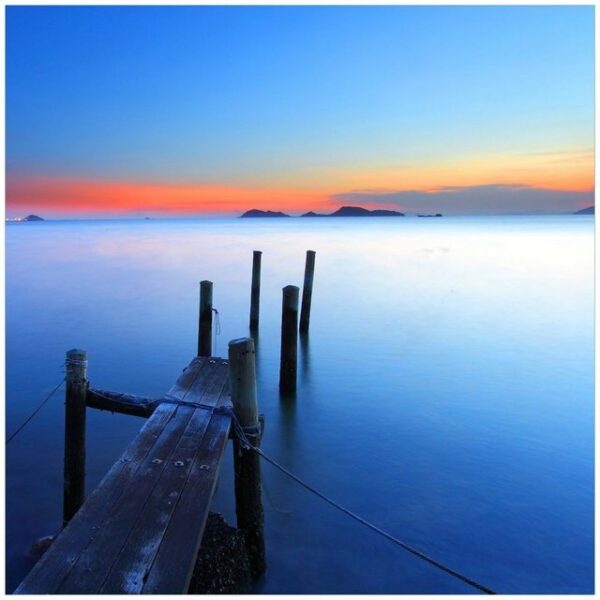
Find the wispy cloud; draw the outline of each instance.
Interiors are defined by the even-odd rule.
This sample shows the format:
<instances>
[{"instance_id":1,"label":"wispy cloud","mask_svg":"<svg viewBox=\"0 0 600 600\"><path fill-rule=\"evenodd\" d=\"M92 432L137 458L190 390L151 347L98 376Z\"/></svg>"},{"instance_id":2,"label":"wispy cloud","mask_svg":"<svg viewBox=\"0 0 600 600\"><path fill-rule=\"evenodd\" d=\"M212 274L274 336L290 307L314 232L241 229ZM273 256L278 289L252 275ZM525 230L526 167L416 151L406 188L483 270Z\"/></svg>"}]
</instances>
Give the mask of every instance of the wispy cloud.
<instances>
[{"instance_id":1,"label":"wispy cloud","mask_svg":"<svg viewBox=\"0 0 600 600\"><path fill-rule=\"evenodd\" d=\"M332 195L332 200L341 204L362 205L369 204L381 207L400 209L404 212L442 212L446 214L500 214L569 213L594 204L594 191L575 191L540 188L518 184L487 184L471 186L445 186L425 191L419 190L380 191L362 190Z\"/></svg>"}]
</instances>

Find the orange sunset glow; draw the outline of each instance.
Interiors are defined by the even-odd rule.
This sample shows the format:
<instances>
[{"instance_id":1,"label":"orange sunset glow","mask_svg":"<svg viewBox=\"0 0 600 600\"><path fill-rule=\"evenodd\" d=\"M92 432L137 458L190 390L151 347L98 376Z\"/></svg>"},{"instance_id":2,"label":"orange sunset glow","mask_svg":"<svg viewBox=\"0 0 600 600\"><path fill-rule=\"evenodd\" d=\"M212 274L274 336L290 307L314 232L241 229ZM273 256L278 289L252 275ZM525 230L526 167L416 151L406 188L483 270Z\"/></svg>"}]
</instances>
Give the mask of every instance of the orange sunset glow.
<instances>
[{"instance_id":1,"label":"orange sunset glow","mask_svg":"<svg viewBox=\"0 0 600 600\"><path fill-rule=\"evenodd\" d=\"M143 212L167 214L206 213L220 213L237 212L258 206L266 210L278 210L303 211L308 206L324 210L332 207L327 195L323 193L292 189L248 188L225 186L194 184L183 185L138 183L128 182L108 182L96 180L40 178L19 178L8 180L7 191L11 208L42 211L50 209L57 212L100 213L136 213Z\"/></svg>"},{"instance_id":2,"label":"orange sunset glow","mask_svg":"<svg viewBox=\"0 0 600 600\"><path fill-rule=\"evenodd\" d=\"M491 19L483 34L458 18L450 30L444 22L413 15L416 31L402 30L405 9L362 9L324 10L331 22L306 12L305 31L295 25L302 9L237 11L198 8L189 22L165 8L165 21L133 12L129 15L140 38L132 42L132 27L120 28L118 52L90 12L88 17L55 11L39 17L14 12L13 62L7 68L7 217L33 213L52 218L234 216L251 209L281 211L291 214L333 212L346 202L417 213L426 210L448 214L567 213L594 203L594 133L592 52L582 24L564 48L558 43L554 24L545 32L528 26L517 35L513 18L508 29L494 38L496 20ZM208 37L198 36L195 27L215 20ZM76 31L69 24L79 20L86 25ZM360 41L371 18L370 36ZM252 27L265 27L259 40ZM269 29L269 18L282 24ZM119 27L116 13L109 27ZM88 59L84 49L93 37ZM230 18L240 26L230 31ZM29 28L37 23L35 40ZM449 198L448 190L461 190Z\"/></svg>"},{"instance_id":3,"label":"orange sunset glow","mask_svg":"<svg viewBox=\"0 0 600 600\"><path fill-rule=\"evenodd\" d=\"M592 192L594 188L594 157L591 149L560 152L534 153L523 155L484 155L432 161L428 165L423 161L405 165L376 167L371 165L341 169L329 168L307 174L293 174L305 183L303 187L295 186L277 176L273 177L275 185L234 186L197 183L179 183L120 181L105 181L100 179L10 176L7 182L7 205L10 210L86 214L136 214L145 213L162 215L207 214L233 214L253 208L301 213L307 211L330 211L340 205L335 195L360 190L376 193L415 191L431 194L442 188L494 185L511 185L567 192ZM389 203L373 201L373 206L390 207Z\"/></svg>"}]
</instances>

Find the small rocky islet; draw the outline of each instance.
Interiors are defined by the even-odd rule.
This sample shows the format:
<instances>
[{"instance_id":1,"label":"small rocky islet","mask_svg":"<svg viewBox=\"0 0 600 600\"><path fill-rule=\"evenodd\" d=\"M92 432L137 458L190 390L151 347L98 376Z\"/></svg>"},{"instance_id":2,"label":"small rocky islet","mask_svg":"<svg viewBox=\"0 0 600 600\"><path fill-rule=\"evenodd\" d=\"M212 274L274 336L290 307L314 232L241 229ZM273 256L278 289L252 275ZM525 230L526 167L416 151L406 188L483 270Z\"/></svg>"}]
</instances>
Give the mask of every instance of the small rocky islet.
<instances>
[{"instance_id":1,"label":"small rocky islet","mask_svg":"<svg viewBox=\"0 0 600 600\"><path fill-rule=\"evenodd\" d=\"M302 217L377 217L381 216L388 217L405 217L404 213L398 211L377 209L375 210L370 210L360 207L348 206L344 206L330 214L321 214L310 211L299 216ZM286 217L292 217L289 215L279 211L264 211L257 209L252 209L242 214L239 218Z\"/></svg>"}]
</instances>

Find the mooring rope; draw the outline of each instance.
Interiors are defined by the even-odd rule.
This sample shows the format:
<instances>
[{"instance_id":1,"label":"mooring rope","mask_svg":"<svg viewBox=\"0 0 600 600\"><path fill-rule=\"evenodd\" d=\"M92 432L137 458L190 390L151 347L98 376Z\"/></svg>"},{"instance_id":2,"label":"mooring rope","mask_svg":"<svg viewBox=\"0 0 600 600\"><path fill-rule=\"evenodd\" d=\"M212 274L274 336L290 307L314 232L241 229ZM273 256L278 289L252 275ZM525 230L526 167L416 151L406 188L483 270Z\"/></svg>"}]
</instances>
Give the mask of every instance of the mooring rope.
<instances>
[{"instance_id":1,"label":"mooring rope","mask_svg":"<svg viewBox=\"0 0 600 600\"><path fill-rule=\"evenodd\" d=\"M437 568L473 587L487 594L496 594L496 592L436 560L376 526L338 503L319 491L268 456L258 447L252 444L248 439L247 435L251 435L255 428L250 432L241 426L234 412L230 409L231 416L235 434L238 438L240 445L247 449L255 452L265 460L283 473L320 498L358 522L401 547L405 550L427 562Z\"/></svg>"},{"instance_id":2,"label":"mooring rope","mask_svg":"<svg viewBox=\"0 0 600 600\"><path fill-rule=\"evenodd\" d=\"M267 485L266 480L261 472L261 479L262 487L265 493L265 495L272 509L280 514L285 515L289 515L293 514L294 510L289 510L278 508L274 502L272 498Z\"/></svg>"},{"instance_id":3,"label":"mooring rope","mask_svg":"<svg viewBox=\"0 0 600 600\"><path fill-rule=\"evenodd\" d=\"M219 311L213 307L212 310L215 314L214 327L214 351L213 355L217 356L217 338L221 333L221 328Z\"/></svg>"},{"instance_id":4,"label":"mooring rope","mask_svg":"<svg viewBox=\"0 0 600 600\"><path fill-rule=\"evenodd\" d=\"M260 436L260 426L242 427L238 420L231 406L217 407L195 402L187 402L166 397L161 401L176 404L186 405L209 410L217 414L228 414L231 418L235 434L241 447L256 452L259 456L312 493L343 513L414 555L446 573L487 594L496 594L496 592L436 560L399 539L336 502L309 484L267 455L261 449L250 442L247 436L256 437ZM64 377L58 384L44 399L40 404L6 441L6 446L20 433L63 384L65 380Z\"/></svg>"},{"instance_id":5,"label":"mooring rope","mask_svg":"<svg viewBox=\"0 0 600 600\"><path fill-rule=\"evenodd\" d=\"M250 442L247 436L256 437L260 436L261 426L242 427L231 406L224 406L216 407L202 403L173 399L167 397L164 401L175 404L185 405L210 410L217 414L226 414L230 416L235 434L241 447L255 452L266 461L309 491L358 522L414 555L446 573L456 578L486 594L497 594L492 589L470 578L447 566L404 542L336 502L294 474L264 453L261 449Z\"/></svg>"},{"instance_id":6,"label":"mooring rope","mask_svg":"<svg viewBox=\"0 0 600 600\"><path fill-rule=\"evenodd\" d=\"M40 404L29 416L11 435L7 440L5 444L7 446L27 425L63 384L65 380L64 377L59 383L46 397Z\"/></svg>"}]
</instances>

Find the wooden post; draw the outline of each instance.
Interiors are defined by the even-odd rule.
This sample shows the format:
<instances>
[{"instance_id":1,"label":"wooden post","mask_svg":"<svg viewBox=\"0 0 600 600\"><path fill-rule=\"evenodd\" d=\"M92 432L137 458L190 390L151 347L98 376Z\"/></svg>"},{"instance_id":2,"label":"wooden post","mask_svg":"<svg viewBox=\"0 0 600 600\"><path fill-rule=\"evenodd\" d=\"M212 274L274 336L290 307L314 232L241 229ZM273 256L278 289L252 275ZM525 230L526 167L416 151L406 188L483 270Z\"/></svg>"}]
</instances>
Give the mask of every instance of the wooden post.
<instances>
[{"instance_id":1,"label":"wooden post","mask_svg":"<svg viewBox=\"0 0 600 600\"><path fill-rule=\"evenodd\" d=\"M66 526L82 505L85 497L85 458L86 450L85 446L86 424L86 397L88 384L87 375L87 355L85 351L74 349L67 352L66 359L66 392L65 415L64 482L63 507L63 526Z\"/></svg>"},{"instance_id":2,"label":"wooden post","mask_svg":"<svg viewBox=\"0 0 600 600\"><path fill-rule=\"evenodd\" d=\"M311 300L314 274L315 260L316 252L312 250L307 250L306 257L304 280L301 311L300 326L300 332L304 333L308 332L310 319Z\"/></svg>"},{"instance_id":3,"label":"wooden post","mask_svg":"<svg viewBox=\"0 0 600 600\"><path fill-rule=\"evenodd\" d=\"M283 288L282 313L281 338L280 371L279 388L281 392L292 392L296 390L297 368L297 349L298 327L298 305L299 287L289 285Z\"/></svg>"},{"instance_id":4,"label":"wooden post","mask_svg":"<svg viewBox=\"0 0 600 600\"><path fill-rule=\"evenodd\" d=\"M264 531L264 518L261 493L260 458L255 451L242 448L237 438L234 438L234 462L237 526L243 533L248 551L252 575L256 578L266 570ZM231 398L236 417L243 428L250 443L258 447L260 443L260 432L257 402L254 342L252 338L241 338L229 341L229 355L231 390Z\"/></svg>"},{"instance_id":5,"label":"wooden post","mask_svg":"<svg viewBox=\"0 0 600 600\"><path fill-rule=\"evenodd\" d=\"M199 320L198 345L198 356L210 357L212 353L212 322L213 312L212 308L213 292L213 283L205 280L200 282L200 297Z\"/></svg>"},{"instance_id":6,"label":"wooden post","mask_svg":"<svg viewBox=\"0 0 600 600\"><path fill-rule=\"evenodd\" d=\"M260 296L261 263L261 258L262 252L255 250L253 253L252 277L251 292L250 322L249 324L251 332L258 330L259 318Z\"/></svg>"}]
</instances>

